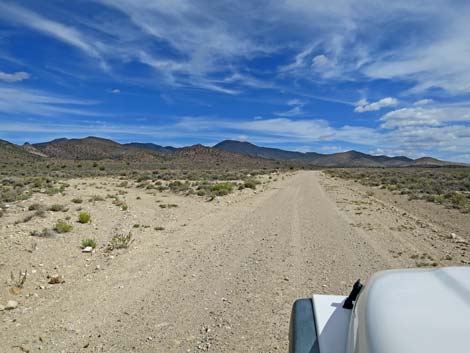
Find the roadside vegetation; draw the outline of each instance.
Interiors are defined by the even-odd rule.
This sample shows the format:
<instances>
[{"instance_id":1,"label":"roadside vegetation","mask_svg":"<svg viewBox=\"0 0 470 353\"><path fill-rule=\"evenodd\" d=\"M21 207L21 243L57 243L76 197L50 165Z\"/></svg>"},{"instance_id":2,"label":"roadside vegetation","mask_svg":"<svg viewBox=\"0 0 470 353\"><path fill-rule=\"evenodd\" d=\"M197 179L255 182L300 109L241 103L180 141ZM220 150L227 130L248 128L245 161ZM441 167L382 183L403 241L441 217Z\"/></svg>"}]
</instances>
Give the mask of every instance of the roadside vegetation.
<instances>
[{"instance_id":1,"label":"roadside vegetation","mask_svg":"<svg viewBox=\"0 0 470 353\"><path fill-rule=\"evenodd\" d=\"M385 189L395 193L407 195L410 200L415 199L424 200L449 207L458 209L466 213L470 213L470 168L363 168L355 168L353 169L332 169L325 171L329 175L346 179L351 179L364 185Z\"/></svg>"}]
</instances>

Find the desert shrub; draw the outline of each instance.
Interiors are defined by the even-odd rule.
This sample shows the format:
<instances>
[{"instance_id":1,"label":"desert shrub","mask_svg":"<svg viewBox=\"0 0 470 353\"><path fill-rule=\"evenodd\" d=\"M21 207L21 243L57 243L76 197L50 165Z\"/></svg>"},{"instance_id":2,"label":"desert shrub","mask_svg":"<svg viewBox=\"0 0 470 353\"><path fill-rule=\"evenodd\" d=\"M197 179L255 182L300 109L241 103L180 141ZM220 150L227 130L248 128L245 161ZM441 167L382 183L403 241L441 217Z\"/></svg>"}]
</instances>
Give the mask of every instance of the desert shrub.
<instances>
[{"instance_id":1,"label":"desert shrub","mask_svg":"<svg viewBox=\"0 0 470 353\"><path fill-rule=\"evenodd\" d=\"M34 231L30 232L30 236L46 238L47 237L52 237L54 236L54 232L51 230L47 228L45 228L41 231Z\"/></svg>"},{"instance_id":2,"label":"desert shrub","mask_svg":"<svg viewBox=\"0 0 470 353\"><path fill-rule=\"evenodd\" d=\"M175 208L179 206L176 204L160 204L159 207L162 208Z\"/></svg>"},{"instance_id":3,"label":"desert shrub","mask_svg":"<svg viewBox=\"0 0 470 353\"><path fill-rule=\"evenodd\" d=\"M218 184L214 184L211 189L212 193L216 195L221 196L229 194L233 189L233 184L231 183L216 183Z\"/></svg>"},{"instance_id":4,"label":"desert shrub","mask_svg":"<svg viewBox=\"0 0 470 353\"><path fill-rule=\"evenodd\" d=\"M118 234L114 235L107 245L107 249L110 251L117 249L120 249L127 248L131 245L134 240L130 231L127 235L122 234Z\"/></svg>"},{"instance_id":5,"label":"desert shrub","mask_svg":"<svg viewBox=\"0 0 470 353\"><path fill-rule=\"evenodd\" d=\"M460 193L455 192L451 194L450 201L450 202L453 207L458 208L464 208L467 202L466 196Z\"/></svg>"},{"instance_id":6,"label":"desert shrub","mask_svg":"<svg viewBox=\"0 0 470 353\"><path fill-rule=\"evenodd\" d=\"M80 198L74 198L70 201L76 204L80 204L84 201Z\"/></svg>"},{"instance_id":7,"label":"desert shrub","mask_svg":"<svg viewBox=\"0 0 470 353\"><path fill-rule=\"evenodd\" d=\"M64 212L68 211L68 208L64 205L58 204L54 204L49 207L50 212L51 211L56 212Z\"/></svg>"},{"instance_id":8,"label":"desert shrub","mask_svg":"<svg viewBox=\"0 0 470 353\"><path fill-rule=\"evenodd\" d=\"M128 181L123 181L117 185L119 186L117 187L128 187Z\"/></svg>"},{"instance_id":9,"label":"desert shrub","mask_svg":"<svg viewBox=\"0 0 470 353\"><path fill-rule=\"evenodd\" d=\"M93 195L89 200L89 202L103 201L105 200L102 196L98 195Z\"/></svg>"},{"instance_id":10,"label":"desert shrub","mask_svg":"<svg viewBox=\"0 0 470 353\"><path fill-rule=\"evenodd\" d=\"M35 211L38 210L44 210L46 209L45 205L39 203L35 203L31 205L28 208L28 210L32 211L35 210Z\"/></svg>"},{"instance_id":11,"label":"desert shrub","mask_svg":"<svg viewBox=\"0 0 470 353\"><path fill-rule=\"evenodd\" d=\"M161 231L165 229L165 228L161 226L158 226L154 227L154 230L157 231Z\"/></svg>"},{"instance_id":12,"label":"desert shrub","mask_svg":"<svg viewBox=\"0 0 470 353\"><path fill-rule=\"evenodd\" d=\"M133 228L138 228L141 226L139 224L135 224L134 223Z\"/></svg>"},{"instance_id":13,"label":"desert shrub","mask_svg":"<svg viewBox=\"0 0 470 353\"><path fill-rule=\"evenodd\" d=\"M95 239L91 238L86 238L88 239L83 239L81 242L81 247L83 248L90 247L94 249L95 249L97 244Z\"/></svg>"},{"instance_id":14,"label":"desert shrub","mask_svg":"<svg viewBox=\"0 0 470 353\"><path fill-rule=\"evenodd\" d=\"M73 228L74 227L70 224L69 224L63 220L58 220L54 228L55 231L59 233L65 233L70 232Z\"/></svg>"},{"instance_id":15,"label":"desert shrub","mask_svg":"<svg viewBox=\"0 0 470 353\"><path fill-rule=\"evenodd\" d=\"M115 205L121 208L121 210L126 211L128 209L128 205L122 200L118 199L120 198L115 197L113 203Z\"/></svg>"},{"instance_id":16,"label":"desert shrub","mask_svg":"<svg viewBox=\"0 0 470 353\"><path fill-rule=\"evenodd\" d=\"M84 224L89 223L91 219L91 215L87 212L80 212L78 219L78 222Z\"/></svg>"},{"instance_id":17,"label":"desert shrub","mask_svg":"<svg viewBox=\"0 0 470 353\"><path fill-rule=\"evenodd\" d=\"M258 183L257 181L253 180L245 180L243 184L244 188L249 188L255 190Z\"/></svg>"}]
</instances>

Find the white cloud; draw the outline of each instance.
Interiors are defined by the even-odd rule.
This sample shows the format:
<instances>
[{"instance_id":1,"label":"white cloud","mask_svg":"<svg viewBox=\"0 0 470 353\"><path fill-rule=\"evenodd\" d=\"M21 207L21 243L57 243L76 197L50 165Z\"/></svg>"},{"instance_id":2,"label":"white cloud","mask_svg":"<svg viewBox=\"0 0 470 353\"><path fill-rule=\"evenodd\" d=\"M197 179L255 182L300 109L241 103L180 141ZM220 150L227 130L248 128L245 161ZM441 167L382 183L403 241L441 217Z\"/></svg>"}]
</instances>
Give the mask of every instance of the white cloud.
<instances>
[{"instance_id":1,"label":"white cloud","mask_svg":"<svg viewBox=\"0 0 470 353\"><path fill-rule=\"evenodd\" d=\"M21 71L19 72L9 73L1 72L0 70L0 81L9 82L20 82L29 78L30 78L30 74L26 72Z\"/></svg>"},{"instance_id":2,"label":"white cloud","mask_svg":"<svg viewBox=\"0 0 470 353\"><path fill-rule=\"evenodd\" d=\"M292 107L288 110L283 112L278 112L274 114L276 115L286 117L293 117L305 115L305 110L304 112L303 108L306 104L306 102L302 100L298 99L292 99L287 102L287 106Z\"/></svg>"},{"instance_id":3,"label":"white cloud","mask_svg":"<svg viewBox=\"0 0 470 353\"><path fill-rule=\"evenodd\" d=\"M23 89L0 87L0 112L9 115L25 115L29 117L44 116L58 116L69 115L90 116L105 115L107 114L94 112L87 109L83 109L84 106L90 106L98 103L94 101L83 100L62 96L45 91L39 90Z\"/></svg>"},{"instance_id":4,"label":"white cloud","mask_svg":"<svg viewBox=\"0 0 470 353\"><path fill-rule=\"evenodd\" d=\"M431 99L423 99L419 100L413 103L413 105L417 106L421 106L426 105L433 103L433 100Z\"/></svg>"},{"instance_id":5,"label":"white cloud","mask_svg":"<svg viewBox=\"0 0 470 353\"><path fill-rule=\"evenodd\" d=\"M377 111L383 108L397 105L399 101L395 98L391 97L386 97L376 102L370 103L365 99L362 99L357 102L355 110L353 111L358 112Z\"/></svg>"},{"instance_id":6,"label":"white cloud","mask_svg":"<svg viewBox=\"0 0 470 353\"><path fill-rule=\"evenodd\" d=\"M470 123L470 108L454 107L443 107L438 107L432 108L420 107L404 108L392 111L385 114L379 119L383 122L381 126L383 128L393 128L410 126L438 126L446 124L444 123L457 122L461 122Z\"/></svg>"},{"instance_id":7,"label":"white cloud","mask_svg":"<svg viewBox=\"0 0 470 353\"><path fill-rule=\"evenodd\" d=\"M325 55L321 54L316 56L312 59L312 65L318 67L322 67L330 63L329 62L328 58Z\"/></svg>"},{"instance_id":8,"label":"white cloud","mask_svg":"<svg viewBox=\"0 0 470 353\"><path fill-rule=\"evenodd\" d=\"M111 93L116 94L117 94L121 93L120 89L114 88L116 89L112 89L111 92Z\"/></svg>"},{"instance_id":9,"label":"white cloud","mask_svg":"<svg viewBox=\"0 0 470 353\"><path fill-rule=\"evenodd\" d=\"M0 17L7 21L20 24L48 35L77 48L89 55L96 58L101 58L101 55L98 50L99 42L94 45L92 44L90 38L85 38L85 36L76 29L58 22L50 20L38 14L16 5L0 3Z\"/></svg>"}]
</instances>

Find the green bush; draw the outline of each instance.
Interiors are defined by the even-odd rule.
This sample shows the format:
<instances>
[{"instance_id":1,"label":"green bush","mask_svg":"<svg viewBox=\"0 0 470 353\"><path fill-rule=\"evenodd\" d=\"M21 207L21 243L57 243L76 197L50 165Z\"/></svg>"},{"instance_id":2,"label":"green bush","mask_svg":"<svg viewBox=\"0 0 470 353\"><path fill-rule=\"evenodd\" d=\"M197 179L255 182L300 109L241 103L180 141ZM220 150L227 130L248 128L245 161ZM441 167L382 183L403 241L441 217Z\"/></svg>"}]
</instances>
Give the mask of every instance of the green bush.
<instances>
[{"instance_id":1,"label":"green bush","mask_svg":"<svg viewBox=\"0 0 470 353\"><path fill-rule=\"evenodd\" d=\"M73 228L73 226L72 225L67 223L63 220L59 220L55 226L54 229L57 233L65 233L70 232Z\"/></svg>"},{"instance_id":2,"label":"green bush","mask_svg":"<svg viewBox=\"0 0 470 353\"><path fill-rule=\"evenodd\" d=\"M78 219L78 222L84 224L89 223L91 219L91 215L87 212L80 212Z\"/></svg>"},{"instance_id":3,"label":"green bush","mask_svg":"<svg viewBox=\"0 0 470 353\"><path fill-rule=\"evenodd\" d=\"M88 239L83 239L81 243L82 248L90 247L94 249L95 249L97 244L95 239L91 238L86 238Z\"/></svg>"},{"instance_id":4,"label":"green bush","mask_svg":"<svg viewBox=\"0 0 470 353\"><path fill-rule=\"evenodd\" d=\"M214 184L211 189L212 193L216 195L221 196L229 194L233 189L233 184L231 183L216 183L218 184Z\"/></svg>"},{"instance_id":5,"label":"green bush","mask_svg":"<svg viewBox=\"0 0 470 353\"><path fill-rule=\"evenodd\" d=\"M450 198L450 201L453 206L457 208L462 208L466 206L467 200L465 196L465 195L455 192L454 192Z\"/></svg>"}]
</instances>

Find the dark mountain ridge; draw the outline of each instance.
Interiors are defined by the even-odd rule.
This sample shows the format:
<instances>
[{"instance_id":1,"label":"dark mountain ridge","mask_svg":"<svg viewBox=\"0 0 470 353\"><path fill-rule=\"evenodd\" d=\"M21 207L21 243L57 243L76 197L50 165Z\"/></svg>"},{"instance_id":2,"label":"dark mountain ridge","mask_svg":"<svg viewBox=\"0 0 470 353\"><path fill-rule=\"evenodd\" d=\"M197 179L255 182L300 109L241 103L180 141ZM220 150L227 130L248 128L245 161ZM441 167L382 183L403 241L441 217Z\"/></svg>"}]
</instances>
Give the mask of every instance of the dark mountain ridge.
<instances>
[{"instance_id":1,"label":"dark mountain ridge","mask_svg":"<svg viewBox=\"0 0 470 353\"><path fill-rule=\"evenodd\" d=\"M0 151L4 156L13 155L17 158L26 157L42 157L69 160L92 160L111 159L115 160L134 159L141 161L149 161L161 158L172 158L206 162L235 161L239 164L248 163L255 161L269 160L279 162L295 163L301 165L324 167L404 167L415 166L430 167L463 165L457 163L447 162L429 157L425 157L414 160L404 156L389 157L384 155L376 156L352 150L333 154L323 154L312 152L305 153L296 151L289 151L276 148L263 147L247 142L231 140L225 140L211 147L200 145L178 148L150 143L140 143L136 142L123 144L108 139L90 136L90 137L73 139L61 138L47 142L32 144L26 143L22 146L18 146L5 141L0 140Z\"/></svg>"}]
</instances>

